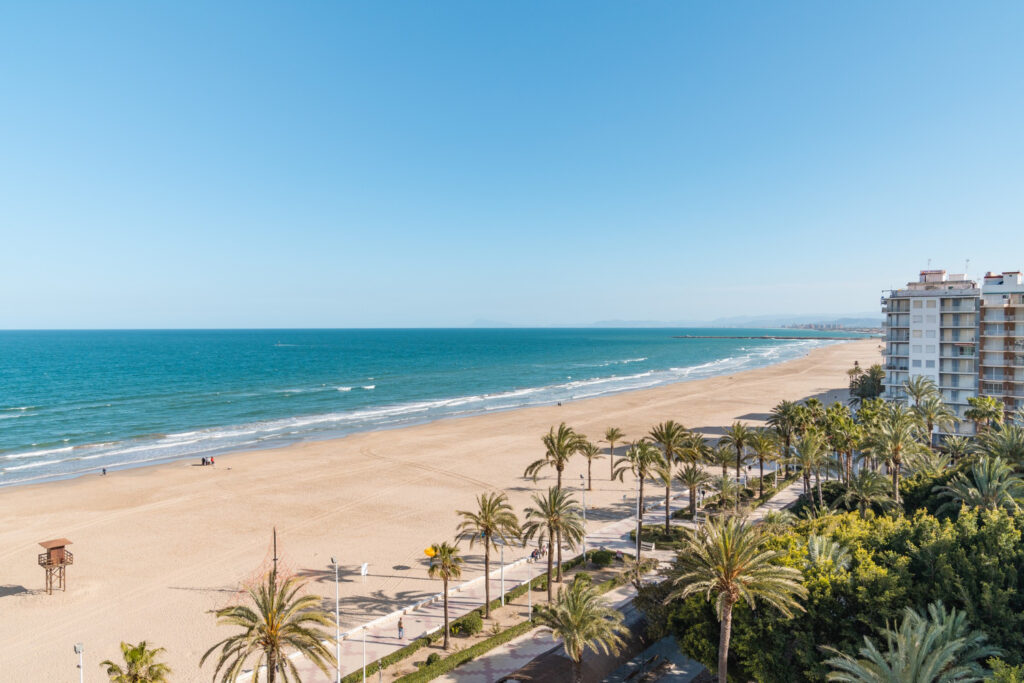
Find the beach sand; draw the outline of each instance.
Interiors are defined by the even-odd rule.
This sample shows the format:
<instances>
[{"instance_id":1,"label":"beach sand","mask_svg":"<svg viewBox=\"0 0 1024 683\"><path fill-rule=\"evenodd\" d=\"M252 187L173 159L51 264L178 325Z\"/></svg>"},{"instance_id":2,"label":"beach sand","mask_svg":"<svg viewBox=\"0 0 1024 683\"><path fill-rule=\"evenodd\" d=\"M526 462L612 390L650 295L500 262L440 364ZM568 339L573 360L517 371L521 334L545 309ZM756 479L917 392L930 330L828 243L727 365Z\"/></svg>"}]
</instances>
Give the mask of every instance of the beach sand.
<instances>
[{"instance_id":1,"label":"beach sand","mask_svg":"<svg viewBox=\"0 0 1024 683\"><path fill-rule=\"evenodd\" d=\"M310 590L334 600L332 554L340 561L343 629L439 592L441 583L426 578L423 548L454 536L457 509L473 509L476 494L492 489L506 489L518 511L529 502L530 493L553 484L553 475L534 482L521 478L526 465L544 454L539 437L563 420L597 442L607 426L619 426L630 439L642 437L653 424L670 418L715 437L735 419L757 424L780 399L833 398L846 390L846 371L855 360L865 367L880 360L878 340L864 340L819 348L803 358L747 372L551 406L529 408L354 435L341 439L218 457L216 467L197 467L190 461L0 490L0 681L77 681L75 642L84 643L86 680L100 680L99 660L119 658L118 642L144 640L164 648L176 680L208 680L214 668L197 666L203 651L232 631L218 626L208 611L231 603L241 582L258 575L271 561L271 529L276 526L282 568L310 578ZM590 522L627 516L632 508L633 481L609 482L608 460L594 462L594 490L586 494ZM74 565L68 568L68 592L47 595L43 590L44 571L36 564L40 541L61 537L73 540ZM464 581L482 573L482 555L462 545L467 557ZM579 458L565 472L566 485L578 485L587 463ZM369 576L361 580L358 571L360 563L369 562Z\"/></svg>"}]
</instances>

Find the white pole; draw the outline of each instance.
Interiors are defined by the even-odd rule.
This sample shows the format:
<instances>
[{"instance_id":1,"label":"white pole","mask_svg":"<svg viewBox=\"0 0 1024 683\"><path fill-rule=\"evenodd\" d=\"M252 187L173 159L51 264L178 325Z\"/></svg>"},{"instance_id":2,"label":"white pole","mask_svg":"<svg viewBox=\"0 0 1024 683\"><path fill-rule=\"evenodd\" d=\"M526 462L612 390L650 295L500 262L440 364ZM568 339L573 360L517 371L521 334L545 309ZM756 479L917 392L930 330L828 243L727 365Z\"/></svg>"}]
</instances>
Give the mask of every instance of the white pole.
<instances>
[{"instance_id":1,"label":"white pole","mask_svg":"<svg viewBox=\"0 0 1024 683\"><path fill-rule=\"evenodd\" d=\"M80 676L80 683L84 683L83 654L81 648L78 654L79 654L79 662L78 667Z\"/></svg>"},{"instance_id":2,"label":"white pole","mask_svg":"<svg viewBox=\"0 0 1024 683\"><path fill-rule=\"evenodd\" d=\"M502 543L500 547L501 549L501 566L500 577L501 606L505 606L504 597L505 592L504 577L504 561L503 557L504 551L504 543ZM489 580L488 576L485 580Z\"/></svg>"},{"instance_id":3,"label":"white pole","mask_svg":"<svg viewBox=\"0 0 1024 683\"><path fill-rule=\"evenodd\" d=\"M532 578L534 577L529 577L527 583L528 607L528 619L532 624Z\"/></svg>"},{"instance_id":4,"label":"white pole","mask_svg":"<svg viewBox=\"0 0 1024 683\"><path fill-rule=\"evenodd\" d=\"M335 573L336 603L336 683L341 683L340 662L340 611L339 588L339 581L338 566L336 558L332 557L331 560L334 565Z\"/></svg>"},{"instance_id":5,"label":"white pole","mask_svg":"<svg viewBox=\"0 0 1024 683\"><path fill-rule=\"evenodd\" d=\"M639 560L640 556L640 549L642 525L642 519L640 507L640 479L637 475L636 482L636 511L637 519L636 542L636 559Z\"/></svg>"},{"instance_id":6,"label":"white pole","mask_svg":"<svg viewBox=\"0 0 1024 683\"><path fill-rule=\"evenodd\" d=\"M362 648L362 656L363 660L362 669L362 679L364 683L366 679L366 628L364 625L363 629Z\"/></svg>"},{"instance_id":7,"label":"white pole","mask_svg":"<svg viewBox=\"0 0 1024 683\"><path fill-rule=\"evenodd\" d=\"M582 541L584 564L586 564L586 523L587 519L586 510L586 501L585 497L586 491L585 481L583 481L583 476L581 473L581 488L582 492L583 514L584 533Z\"/></svg>"}]
</instances>

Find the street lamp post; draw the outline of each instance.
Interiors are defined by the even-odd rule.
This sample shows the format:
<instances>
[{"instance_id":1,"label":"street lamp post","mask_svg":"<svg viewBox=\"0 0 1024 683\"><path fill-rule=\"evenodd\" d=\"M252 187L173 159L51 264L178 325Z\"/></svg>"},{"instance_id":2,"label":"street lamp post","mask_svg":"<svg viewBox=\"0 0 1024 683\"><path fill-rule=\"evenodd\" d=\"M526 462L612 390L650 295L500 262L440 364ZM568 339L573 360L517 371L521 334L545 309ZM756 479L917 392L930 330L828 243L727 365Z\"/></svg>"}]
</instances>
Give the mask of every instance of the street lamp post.
<instances>
[{"instance_id":1,"label":"street lamp post","mask_svg":"<svg viewBox=\"0 0 1024 683\"><path fill-rule=\"evenodd\" d=\"M366 630L367 632L366 626L363 626L362 641L362 657L363 661L362 666L362 679L364 683L366 679Z\"/></svg>"},{"instance_id":2,"label":"street lamp post","mask_svg":"<svg viewBox=\"0 0 1024 683\"><path fill-rule=\"evenodd\" d=\"M336 683L340 683L341 679L340 666L340 611L339 588L339 568L336 558L332 556L331 561L334 567L335 575L336 611Z\"/></svg>"},{"instance_id":3,"label":"street lamp post","mask_svg":"<svg viewBox=\"0 0 1024 683\"><path fill-rule=\"evenodd\" d=\"M501 563L500 578L501 606L504 606L505 602L504 567L505 569L504 556L504 550L505 544L502 540L500 543L500 561ZM484 579L489 581L489 576Z\"/></svg>"},{"instance_id":4,"label":"street lamp post","mask_svg":"<svg viewBox=\"0 0 1024 683\"><path fill-rule=\"evenodd\" d=\"M83 654L84 648L82 643L76 643L74 646L74 651L78 656L78 663L77 667L79 671L79 675L80 683L84 682Z\"/></svg>"},{"instance_id":5,"label":"street lamp post","mask_svg":"<svg viewBox=\"0 0 1024 683\"><path fill-rule=\"evenodd\" d=\"M640 507L640 477L637 475L636 482L636 514L637 518L636 541L636 560L639 561L640 556L642 524L642 513Z\"/></svg>"}]
</instances>

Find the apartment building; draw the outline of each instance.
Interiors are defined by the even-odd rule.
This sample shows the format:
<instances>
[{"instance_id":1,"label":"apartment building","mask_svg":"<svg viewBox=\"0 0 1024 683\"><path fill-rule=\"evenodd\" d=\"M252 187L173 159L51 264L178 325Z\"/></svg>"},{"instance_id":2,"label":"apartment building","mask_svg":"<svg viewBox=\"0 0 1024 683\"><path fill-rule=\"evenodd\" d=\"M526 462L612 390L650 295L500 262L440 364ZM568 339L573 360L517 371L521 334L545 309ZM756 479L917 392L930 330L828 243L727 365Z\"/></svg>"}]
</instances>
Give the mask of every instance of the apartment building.
<instances>
[{"instance_id":1,"label":"apartment building","mask_svg":"<svg viewBox=\"0 0 1024 683\"><path fill-rule=\"evenodd\" d=\"M1024 277L1018 270L999 274L989 273L984 277L980 300L980 392L985 395L993 396L1003 401L1009 413L1020 407L1024 407Z\"/></svg>"},{"instance_id":2,"label":"apartment building","mask_svg":"<svg viewBox=\"0 0 1024 683\"><path fill-rule=\"evenodd\" d=\"M939 386L946 404L961 419L968 407L967 398L977 395L979 370L978 363L978 316L981 293L977 283L961 274L949 274L944 270L925 270L920 272L919 279L882 297L885 369L886 373L883 397L889 400L906 400L904 385L911 376L922 375L929 377ZM968 434L974 433L971 422L961 422L954 428L953 433Z\"/></svg>"}]
</instances>

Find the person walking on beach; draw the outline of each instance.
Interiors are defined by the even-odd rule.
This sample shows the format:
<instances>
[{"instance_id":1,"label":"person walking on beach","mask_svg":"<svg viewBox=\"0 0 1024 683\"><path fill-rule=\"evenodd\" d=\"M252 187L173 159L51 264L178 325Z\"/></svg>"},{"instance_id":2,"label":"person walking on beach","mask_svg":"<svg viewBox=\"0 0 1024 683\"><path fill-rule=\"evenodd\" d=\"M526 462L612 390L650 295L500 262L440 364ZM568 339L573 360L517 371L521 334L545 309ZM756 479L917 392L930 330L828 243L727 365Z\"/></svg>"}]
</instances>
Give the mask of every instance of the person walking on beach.
<instances>
[{"instance_id":1,"label":"person walking on beach","mask_svg":"<svg viewBox=\"0 0 1024 683\"><path fill-rule=\"evenodd\" d=\"M404 627L402 618L400 618L398 622L398 638L400 639L404 639Z\"/></svg>"}]
</instances>

